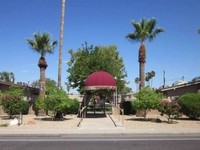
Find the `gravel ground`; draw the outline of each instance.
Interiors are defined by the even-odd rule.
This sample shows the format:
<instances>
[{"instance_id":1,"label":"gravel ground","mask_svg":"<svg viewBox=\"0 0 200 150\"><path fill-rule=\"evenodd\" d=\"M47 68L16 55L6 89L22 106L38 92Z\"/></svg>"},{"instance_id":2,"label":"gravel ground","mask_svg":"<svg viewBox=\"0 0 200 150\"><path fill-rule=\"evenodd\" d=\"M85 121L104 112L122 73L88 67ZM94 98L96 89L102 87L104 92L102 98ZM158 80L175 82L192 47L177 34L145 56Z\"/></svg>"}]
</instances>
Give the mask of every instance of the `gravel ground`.
<instances>
[{"instance_id":1,"label":"gravel ground","mask_svg":"<svg viewBox=\"0 0 200 150\"><path fill-rule=\"evenodd\" d=\"M13 125L9 125L8 128L22 128L26 129L33 128L37 129L48 128L53 129L57 128L62 129L73 129L77 128L77 124L79 123L80 119L75 115L68 115L64 116L64 119L59 121L52 121L51 117L47 116L41 116L37 117L34 115L23 115L23 120L21 125L19 126ZM7 123L8 123L12 120L8 119L0 119L0 124ZM4 118L6 117L2 117L0 118Z\"/></svg>"},{"instance_id":2,"label":"gravel ground","mask_svg":"<svg viewBox=\"0 0 200 150\"><path fill-rule=\"evenodd\" d=\"M175 128L180 129L189 129L187 128L199 129L199 133L200 131L200 120L190 120L186 117L184 116L178 119L174 119L173 121L174 122L169 124L167 121L167 118L159 115L154 114L156 115L147 115L147 119L145 122L143 118L139 118L134 115L124 116L124 124L125 128L130 129L143 128L143 127L147 128L156 129L175 129Z\"/></svg>"},{"instance_id":3,"label":"gravel ground","mask_svg":"<svg viewBox=\"0 0 200 150\"><path fill-rule=\"evenodd\" d=\"M167 123L167 119L166 118L154 113L155 114L149 114L147 115L147 119L145 122L142 117L137 117L134 115L125 115L124 118L124 125L125 129L141 129L142 128L155 130L158 129L167 129L172 130L177 129L182 130L187 129L185 130L194 129L200 132L200 120L190 120L186 117L182 117L173 121L175 122L171 124ZM37 117L34 115L24 115L23 118L23 122L21 126L14 125L6 127L7 129L11 128L26 129L34 129L32 128L39 129L45 128L52 129L75 129L79 128L77 126L80 120L76 115L66 115L62 121L52 121L50 117L49 116ZM4 116L0 116L0 124L4 124L10 122L11 121ZM2 127L0 127L0 128L4 128Z\"/></svg>"}]
</instances>

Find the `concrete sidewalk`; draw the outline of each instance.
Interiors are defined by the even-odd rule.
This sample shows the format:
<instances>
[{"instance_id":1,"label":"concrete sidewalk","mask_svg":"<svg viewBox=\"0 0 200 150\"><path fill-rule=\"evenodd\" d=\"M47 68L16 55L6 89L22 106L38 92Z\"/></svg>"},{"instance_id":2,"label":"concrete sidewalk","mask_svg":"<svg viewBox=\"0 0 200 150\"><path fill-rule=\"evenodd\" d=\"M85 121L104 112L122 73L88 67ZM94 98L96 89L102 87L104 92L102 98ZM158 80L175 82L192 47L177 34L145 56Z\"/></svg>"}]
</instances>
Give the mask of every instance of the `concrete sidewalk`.
<instances>
[{"instance_id":1,"label":"concrete sidewalk","mask_svg":"<svg viewBox=\"0 0 200 150\"><path fill-rule=\"evenodd\" d=\"M138 129L131 129L113 128L104 128L106 127L98 129L97 128L89 129L80 128L76 129L64 129L66 130L56 128L56 129L33 129L11 129L7 130L6 128L0 128L0 136L5 135L39 135L43 136L48 135L71 135L78 134L76 135L89 134L99 134L106 135L113 134L120 135L131 134L135 135L140 134L170 134L174 135L178 134L185 135L193 134L198 135L200 136L200 131L196 129L192 129L190 128L183 130L177 130L169 129L171 130L155 129L146 129L142 128Z\"/></svg>"},{"instance_id":2,"label":"concrete sidewalk","mask_svg":"<svg viewBox=\"0 0 200 150\"><path fill-rule=\"evenodd\" d=\"M113 118L108 114L106 114L104 118L104 115L103 117L95 118L84 118L82 122L80 123L79 130L89 130L87 129L94 130L123 130L125 129L122 125L118 120Z\"/></svg>"}]
</instances>

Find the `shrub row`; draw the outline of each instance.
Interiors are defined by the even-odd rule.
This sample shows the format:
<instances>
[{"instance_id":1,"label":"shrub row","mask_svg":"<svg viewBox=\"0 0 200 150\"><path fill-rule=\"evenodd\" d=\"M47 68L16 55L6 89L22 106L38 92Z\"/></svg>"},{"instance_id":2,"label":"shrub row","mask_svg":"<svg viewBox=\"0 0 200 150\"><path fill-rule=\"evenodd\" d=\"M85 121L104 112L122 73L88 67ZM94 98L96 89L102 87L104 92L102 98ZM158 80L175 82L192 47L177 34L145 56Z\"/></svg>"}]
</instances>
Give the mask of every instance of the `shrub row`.
<instances>
[{"instance_id":1,"label":"shrub row","mask_svg":"<svg viewBox=\"0 0 200 150\"><path fill-rule=\"evenodd\" d=\"M199 119L200 115L200 94L196 93L189 93L182 95L179 99L175 100L161 100L160 94L146 87L142 89L141 88L140 92L135 95L137 99L131 103L132 107L131 109L133 110L137 109L136 110L142 114L138 114L146 119L146 115L150 109L156 109L161 113L162 117L164 114L167 118L168 120L168 122L172 122L173 119L179 117L183 114L184 114L190 118L188 119Z\"/></svg>"},{"instance_id":2,"label":"shrub row","mask_svg":"<svg viewBox=\"0 0 200 150\"><path fill-rule=\"evenodd\" d=\"M198 93L189 93L182 95L179 99L178 101L181 107L181 112L182 112L191 119L198 119L200 116L200 94Z\"/></svg>"}]
</instances>

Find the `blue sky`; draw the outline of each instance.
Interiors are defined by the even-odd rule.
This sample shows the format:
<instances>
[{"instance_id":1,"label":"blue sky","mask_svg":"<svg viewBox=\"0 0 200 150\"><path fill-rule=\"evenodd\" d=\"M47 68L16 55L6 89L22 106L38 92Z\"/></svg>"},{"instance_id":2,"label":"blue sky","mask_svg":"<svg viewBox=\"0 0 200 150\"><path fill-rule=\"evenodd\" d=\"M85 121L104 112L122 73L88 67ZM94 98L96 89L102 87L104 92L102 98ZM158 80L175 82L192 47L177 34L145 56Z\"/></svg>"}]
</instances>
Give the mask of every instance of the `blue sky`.
<instances>
[{"instance_id":1,"label":"blue sky","mask_svg":"<svg viewBox=\"0 0 200 150\"><path fill-rule=\"evenodd\" d=\"M138 50L141 43L131 43L124 37L135 29L130 24L131 20L140 21L141 18L149 18L154 17L158 19L158 27L163 27L166 31L158 36L151 43L146 41L147 55L146 72L154 70L157 73L153 80L153 87L160 87L163 83L163 72L165 69L166 75L166 84L170 85L175 81L184 77L185 81L189 81L193 78L200 75L200 34L197 33L197 29L200 28L200 19L199 15L200 5L200 0L67 0L66 8L64 34L63 53L63 62L69 60L70 56L67 51L70 49L77 50L86 40L88 44L99 45L116 45L124 62L128 76L126 80L131 82L127 85L136 91L136 87L134 80L138 75L139 70L138 57ZM37 65L40 54L35 53L27 44L26 39L31 38L34 32L49 32L54 40L59 40L60 15L61 11L61 0L16 0L10 1L4 0L0 0L0 71L14 72L17 82L31 82L39 78L39 69ZM53 55L46 55L48 66L46 73L46 77L53 79L57 81L58 55L58 45ZM67 75L66 71L67 65L63 63L63 69L62 78L63 86L66 81Z\"/></svg>"}]
</instances>

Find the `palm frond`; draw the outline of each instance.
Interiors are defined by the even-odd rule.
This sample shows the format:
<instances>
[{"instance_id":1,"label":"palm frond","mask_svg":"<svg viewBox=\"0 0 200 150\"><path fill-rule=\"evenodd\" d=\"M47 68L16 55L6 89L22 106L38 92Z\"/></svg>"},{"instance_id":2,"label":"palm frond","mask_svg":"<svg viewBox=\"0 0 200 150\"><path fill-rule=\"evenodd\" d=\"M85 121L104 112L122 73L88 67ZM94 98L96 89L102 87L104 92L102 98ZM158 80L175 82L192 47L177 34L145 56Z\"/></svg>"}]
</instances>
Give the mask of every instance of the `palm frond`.
<instances>
[{"instance_id":1,"label":"palm frond","mask_svg":"<svg viewBox=\"0 0 200 150\"><path fill-rule=\"evenodd\" d=\"M149 37L149 41L152 41L159 33L164 32L164 29L162 28L156 28L153 32Z\"/></svg>"},{"instance_id":2,"label":"palm frond","mask_svg":"<svg viewBox=\"0 0 200 150\"><path fill-rule=\"evenodd\" d=\"M131 23L135 29L134 33L135 32L136 33L140 33L142 31L141 24L134 21L131 22Z\"/></svg>"},{"instance_id":3,"label":"palm frond","mask_svg":"<svg viewBox=\"0 0 200 150\"><path fill-rule=\"evenodd\" d=\"M140 22L140 25L143 30L146 28L147 19L146 18L142 18Z\"/></svg>"},{"instance_id":4,"label":"palm frond","mask_svg":"<svg viewBox=\"0 0 200 150\"><path fill-rule=\"evenodd\" d=\"M154 18L152 18L149 20L145 18L143 18L139 21L141 22L137 22L133 20L131 23L133 25L134 29L135 29L133 33L128 34L126 37L127 38L131 41L133 42L137 42L140 41L141 43L147 40L148 38L150 42L151 41L156 37L157 33L158 34L162 32L163 32L165 31L161 28L156 28L155 30L155 28L157 24L157 20Z\"/></svg>"},{"instance_id":5,"label":"palm frond","mask_svg":"<svg viewBox=\"0 0 200 150\"><path fill-rule=\"evenodd\" d=\"M137 42L141 40L139 39L137 34L133 33L131 33L127 35L126 38L131 42Z\"/></svg>"},{"instance_id":6,"label":"palm frond","mask_svg":"<svg viewBox=\"0 0 200 150\"><path fill-rule=\"evenodd\" d=\"M157 24L157 20L154 18L153 18L148 21L148 25L146 26L148 26L148 30L149 34L151 34L155 28Z\"/></svg>"},{"instance_id":7,"label":"palm frond","mask_svg":"<svg viewBox=\"0 0 200 150\"><path fill-rule=\"evenodd\" d=\"M33 39L27 39L28 44L30 45L33 50L41 54L41 56L43 56L47 53L52 53L57 43L57 41L55 41L51 42L51 38L50 34L49 34L45 32L41 34L38 32L33 34Z\"/></svg>"}]
</instances>

